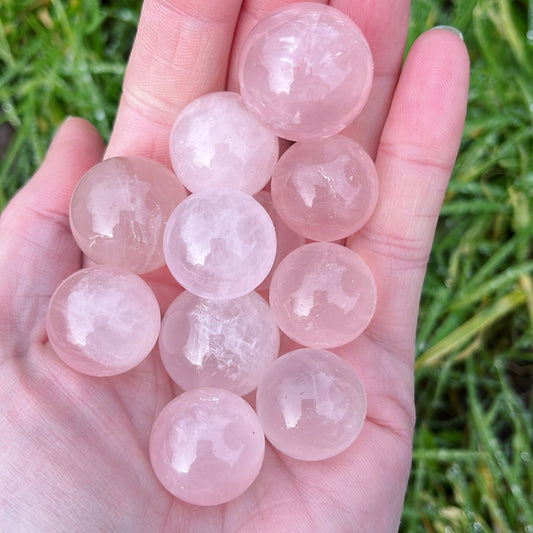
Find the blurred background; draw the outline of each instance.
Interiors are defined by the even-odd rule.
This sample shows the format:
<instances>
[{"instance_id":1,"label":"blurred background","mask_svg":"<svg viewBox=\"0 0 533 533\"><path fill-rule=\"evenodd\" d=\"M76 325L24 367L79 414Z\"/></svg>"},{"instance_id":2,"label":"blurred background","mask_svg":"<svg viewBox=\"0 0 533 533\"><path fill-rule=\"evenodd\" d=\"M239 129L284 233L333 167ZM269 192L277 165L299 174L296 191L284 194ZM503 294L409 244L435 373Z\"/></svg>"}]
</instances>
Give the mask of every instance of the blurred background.
<instances>
[{"instance_id":1,"label":"blurred background","mask_svg":"<svg viewBox=\"0 0 533 533\"><path fill-rule=\"evenodd\" d=\"M422 32L436 25L453 25L462 31L471 57L471 83L468 115L462 145L442 212L424 288L419 323L416 368L417 421L412 470L401 529L406 532L533 532L533 211L533 0L413 0L408 46ZM141 0L1 0L0 22L0 210L37 168L58 125L68 114L86 117L108 140L120 94L121 83L140 12Z\"/></svg>"}]
</instances>

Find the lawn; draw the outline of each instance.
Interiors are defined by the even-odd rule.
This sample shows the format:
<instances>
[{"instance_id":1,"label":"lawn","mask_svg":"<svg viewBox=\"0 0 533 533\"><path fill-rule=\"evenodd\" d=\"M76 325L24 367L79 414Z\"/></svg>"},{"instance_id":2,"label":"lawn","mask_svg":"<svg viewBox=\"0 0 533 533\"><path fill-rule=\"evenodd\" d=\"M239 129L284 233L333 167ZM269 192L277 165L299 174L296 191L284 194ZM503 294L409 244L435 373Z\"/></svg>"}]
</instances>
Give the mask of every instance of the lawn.
<instances>
[{"instance_id":1,"label":"lawn","mask_svg":"<svg viewBox=\"0 0 533 533\"><path fill-rule=\"evenodd\" d=\"M413 0L409 42L432 25L454 25L462 31L472 60L469 108L462 146L442 213L424 287L419 323L416 369L417 421L412 472L401 529L406 532L533 532L533 277L533 2L524 0ZM126 60L132 43L141 4L140 0L2 0L0 27L0 209L33 172L45 154L52 133L66 115L79 115L91 120L108 139L114 117Z\"/></svg>"}]
</instances>

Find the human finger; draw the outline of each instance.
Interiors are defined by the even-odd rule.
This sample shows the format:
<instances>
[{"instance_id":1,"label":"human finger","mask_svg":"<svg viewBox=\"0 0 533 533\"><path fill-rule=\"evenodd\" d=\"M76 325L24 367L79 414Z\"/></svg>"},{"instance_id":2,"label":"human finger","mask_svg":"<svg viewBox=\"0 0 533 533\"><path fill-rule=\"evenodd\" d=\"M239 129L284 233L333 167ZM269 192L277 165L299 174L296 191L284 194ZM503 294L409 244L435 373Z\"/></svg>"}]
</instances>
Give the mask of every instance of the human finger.
<instances>
[{"instance_id":1,"label":"human finger","mask_svg":"<svg viewBox=\"0 0 533 533\"><path fill-rule=\"evenodd\" d=\"M69 225L69 209L70 199L74 188L85 172L101 160L104 146L102 140L94 127L83 119L70 118L60 127L50 147L44 162L36 174L14 198L4 211L0 219L0 327L1 348L0 359L25 352L25 348L36 335L44 335L44 317L49 298L60 282L81 265L81 253L72 236Z\"/></svg>"},{"instance_id":2,"label":"human finger","mask_svg":"<svg viewBox=\"0 0 533 533\"><path fill-rule=\"evenodd\" d=\"M169 165L168 142L170 129L177 115L191 100L205 93L225 89L228 61L234 31L241 5L240 0L147 0L143 6L137 34L125 75L122 95L106 157L135 154L150 157Z\"/></svg>"},{"instance_id":3,"label":"human finger","mask_svg":"<svg viewBox=\"0 0 533 533\"><path fill-rule=\"evenodd\" d=\"M258 22L276 9L301 1L302 0L244 0L237 27L235 33L228 73L227 90L237 92L239 92L238 67L240 53L244 43L249 33ZM326 4L328 0L311 0L311 2Z\"/></svg>"},{"instance_id":4,"label":"human finger","mask_svg":"<svg viewBox=\"0 0 533 533\"><path fill-rule=\"evenodd\" d=\"M460 38L452 32L443 30L431 30L421 36L414 44L409 54L397 86L379 144L376 163L380 184L379 197L375 212L367 224L348 241L348 246L362 254L370 265L375 275L378 288L378 300L375 315L366 333L404 361L412 362L415 332L420 294L438 217L447 185L458 151L466 113L469 76L469 61L466 47Z\"/></svg>"},{"instance_id":5,"label":"human finger","mask_svg":"<svg viewBox=\"0 0 533 533\"><path fill-rule=\"evenodd\" d=\"M381 130L390 105L391 98L400 72L408 27L410 2L406 0L387 0L378 4L367 0L331 0L329 4L348 15L361 28L370 46L374 63L374 78L373 87L367 104L359 116L343 133L355 139L374 157ZM258 21L275 9L291 3L280 0L244 0L233 46L228 78L228 90L238 91L238 64L240 51L248 34Z\"/></svg>"},{"instance_id":6,"label":"human finger","mask_svg":"<svg viewBox=\"0 0 533 533\"><path fill-rule=\"evenodd\" d=\"M330 5L346 13L361 29L367 40L372 53L374 65L374 76L372 88L367 104L355 120L342 133L352 138L362 145L371 156L375 157L380 135L390 106L392 97L399 77L403 59L408 28L410 9L410 0L385 0L378 2L371 0L331 0Z\"/></svg>"}]
</instances>

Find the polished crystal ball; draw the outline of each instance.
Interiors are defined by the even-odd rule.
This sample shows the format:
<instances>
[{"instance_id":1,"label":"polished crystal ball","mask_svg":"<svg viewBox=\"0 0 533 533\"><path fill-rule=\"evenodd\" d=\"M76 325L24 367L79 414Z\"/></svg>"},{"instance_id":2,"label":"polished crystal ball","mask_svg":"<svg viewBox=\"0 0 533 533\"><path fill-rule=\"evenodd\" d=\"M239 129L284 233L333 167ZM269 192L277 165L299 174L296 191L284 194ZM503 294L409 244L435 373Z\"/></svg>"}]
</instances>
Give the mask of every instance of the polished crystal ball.
<instances>
[{"instance_id":1,"label":"polished crystal ball","mask_svg":"<svg viewBox=\"0 0 533 533\"><path fill-rule=\"evenodd\" d=\"M178 282L186 289L200 297L214 299L229 299L239 297L252 291L265 279L271 268L276 254L276 237L273 223L264 208L251 196L235 189L225 188L212 188L192 194L178 206L169 218L164 235L164 251L167 264L171 272Z\"/></svg>"},{"instance_id":2,"label":"polished crystal ball","mask_svg":"<svg viewBox=\"0 0 533 533\"><path fill-rule=\"evenodd\" d=\"M181 500L195 505L210 506L225 503L241 495L252 483L258 475L263 461L265 444L264 434L257 415L247 402L232 392L216 388L204 387L186 391L165 406L155 421L151 434L149 448L152 465L157 477L167 490Z\"/></svg>"},{"instance_id":3,"label":"polished crystal ball","mask_svg":"<svg viewBox=\"0 0 533 533\"><path fill-rule=\"evenodd\" d=\"M279 142L277 137L257 120L255 116L246 109L239 94L228 92L215 92L203 96L190 103L177 117L170 136L170 154L174 170L178 177L188 190L195 192L218 186L232 187L253 195L261 190L269 180L279 155Z\"/></svg>"},{"instance_id":4,"label":"polished crystal ball","mask_svg":"<svg viewBox=\"0 0 533 533\"><path fill-rule=\"evenodd\" d=\"M362 32L348 16L331 6L309 2L302 2L280 8L260 21L251 31L242 48L239 65L239 75L240 89L245 105L280 137L296 141L314 140L338 133L354 120L368 99L373 79L373 63L370 49Z\"/></svg>"},{"instance_id":5,"label":"polished crystal ball","mask_svg":"<svg viewBox=\"0 0 533 533\"><path fill-rule=\"evenodd\" d=\"M82 373L94 376L110 376L122 373L136 366L149 354L156 343L160 330L160 312L157 300L148 285L137 275L119 267L99 265L80 270L65 279L55 291L49 304L46 320L47 334L53 348L59 357L72 368Z\"/></svg>"},{"instance_id":6,"label":"polished crystal ball","mask_svg":"<svg viewBox=\"0 0 533 533\"><path fill-rule=\"evenodd\" d=\"M280 329L289 337L301 345L316 348L330 348L343 345L357 338L368 325L374 313L376 302L376 288L372 273L361 257L351 250L338 244L323 242L304 245L287 255L276 268L271 283L269 296L271 309Z\"/></svg>"},{"instance_id":7,"label":"polished crystal ball","mask_svg":"<svg viewBox=\"0 0 533 533\"><path fill-rule=\"evenodd\" d=\"M276 210L273 204L271 192L264 190L256 194L254 197L265 209L269 215L273 223L276 232L277 242L276 254L273 266L267 277L257 288L258 291L268 290L273 272L281 260L291 251L305 244L305 238L288 227Z\"/></svg>"},{"instance_id":8,"label":"polished crystal ball","mask_svg":"<svg viewBox=\"0 0 533 533\"><path fill-rule=\"evenodd\" d=\"M184 390L204 386L209 386L230 390L241 396L255 390L265 367L278 356L280 341L279 330L265 300L254 291L239 298L228 300L206 300L186 291L177 297L167 310L163 319L159 341L160 354L164 366L171 378Z\"/></svg>"},{"instance_id":9,"label":"polished crystal ball","mask_svg":"<svg viewBox=\"0 0 533 533\"><path fill-rule=\"evenodd\" d=\"M355 371L351 365L333 353L320 349L304 348L287 353L272 363L264 374L257 391L256 408L266 437L273 446L285 454L296 459L311 461L323 460L334 456L345 450L354 442L362 427L366 414L366 397L364 389Z\"/></svg>"},{"instance_id":10,"label":"polished crystal ball","mask_svg":"<svg viewBox=\"0 0 533 533\"><path fill-rule=\"evenodd\" d=\"M87 172L77 186L72 196L70 208L70 222L73 235L79 247L94 263L119 266L137 273L143 273L155 270L164 264L162 244L164 228L168 218L174 209L187 195L184 187L170 170L159 162L139 156L108 158Z\"/></svg>"},{"instance_id":11,"label":"polished crystal ball","mask_svg":"<svg viewBox=\"0 0 533 533\"><path fill-rule=\"evenodd\" d=\"M345 136L338 135L311 142L294 143L281 157L275 169L271 184L272 199L276 210L288 226L301 235L316 241L332 241L347 237L362 227L368 220L376 205L378 193L378 180L375 166L371 158L359 144Z\"/></svg>"}]
</instances>

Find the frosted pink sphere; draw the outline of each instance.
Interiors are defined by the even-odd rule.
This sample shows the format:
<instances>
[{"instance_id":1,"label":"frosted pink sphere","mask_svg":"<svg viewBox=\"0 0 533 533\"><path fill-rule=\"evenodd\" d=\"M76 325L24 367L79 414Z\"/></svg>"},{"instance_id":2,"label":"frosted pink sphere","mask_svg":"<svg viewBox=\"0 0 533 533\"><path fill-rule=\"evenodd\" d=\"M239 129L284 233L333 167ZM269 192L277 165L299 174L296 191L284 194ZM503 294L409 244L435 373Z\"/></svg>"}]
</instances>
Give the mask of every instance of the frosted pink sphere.
<instances>
[{"instance_id":1,"label":"frosted pink sphere","mask_svg":"<svg viewBox=\"0 0 533 533\"><path fill-rule=\"evenodd\" d=\"M301 345L317 348L330 348L343 345L353 340L362 333L369 323L374 313L376 302L376 288L373 276L365 262L354 252L343 246L333 243L321 242L307 244L293 251L282 260L275 271L270 286L270 306L278 325L285 334Z\"/></svg>"},{"instance_id":2,"label":"frosted pink sphere","mask_svg":"<svg viewBox=\"0 0 533 533\"><path fill-rule=\"evenodd\" d=\"M256 409L266 436L273 446L288 456L301 460L312 461L322 460L335 456L349 447L359 434L366 415L366 396L362 385L355 371L351 365L331 352L318 349L304 348L287 353L272 363L263 376L257 391Z\"/></svg>"},{"instance_id":3,"label":"frosted pink sphere","mask_svg":"<svg viewBox=\"0 0 533 533\"><path fill-rule=\"evenodd\" d=\"M254 290L265 278L271 269L276 253L276 236L272 221L262 206L249 195L235 189L223 188L214 188L192 194L178 206L169 219L164 236L164 251L167 264L172 274L185 289L203 298L222 299L236 298Z\"/></svg>"},{"instance_id":4,"label":"frosted pink sphere","mask_svg":"<svg viewBox=\"0 0 533 533\"><path fill-rule=\"evenodd\" d=\"M295 232L287 226L276 210L273 204L270 191L261 191L253 197L265 208L273 223L276 232L277 242L276 254L273 266L265 280L257 287L257 291L268 290L274 270L282 259L291 251L305 244L305 238Z\"/></svg>"},{"instance_id":5,"label":"frosted pink sphere","mask_svg":"<svg viewBox=\"0 0 533 533\"><path fill-rule=\"evenodd\" d=\"M221 389L205 387L190 390L180 395L165 406L155 421L150 438L150 457L155 474L168 491L181 500L197 505L210 506L227 502L241 495L252 483L259 473L263 460L265 443L264 434L256 414L247 402L234 393Z\"/></svg>"},{"instance_id":6,"label":"frosted pink sphere","mask_svg":"<svg viewBox=\"0 0 533 533\"><path fill-rule=\"evenodd\" d=\"M245 107L239 94L228 92L215 92L203 96L190 103L177 117L170 136L170 154L174 170L185 187L193 192L219 186L232 187L253 195L263 188L270 178L279 154L279 142L277 137L257 120Z\"/></svg>"},{"instance_id":7,"label":"frosted pink sphere","mask_svg":"<svg viewBox=\"0 0 533 533\"><path fill-rule=\"evenodd\" d=\"M208 386L226 389L243 396L255 389L266 366L278 356L280 341L279 330L265 300L255 291L233 300L205 300L186 291L177 297L167 310L163 319L159 341L161 359L170 377L184 390L204 386Z\"/></svg>"},{"instance_id":8,"label":"frosted pink sphere","mask_svg":"<svg viewBox=\"0 0 533 533\"><path fill-rule=\"evenodd\" d=\"M70 222L73 235L79 247L95 263L119 266L137 273L143 273L155 270L164 264L162 244L164 228L168 218L174 209L186 196L186 191L173 172L159 162L139 156L108 158L87 172L77 186L72 196L70 210Z\"/></svg>"},{"instance_id":9,"label":"frosted pink sphere","mask_svg":"<svg viewBox=\"0 0 533 533\"><path fill-rule=\"evenodd\" d=\"M338 133L354 120L367 101L371 89L373 74L373 63L369 47L362 32L350 18L335 8L322 4L303 2L280 8L259 22L252 30L244 43L239 62L239 75L240 89L245 105L279 136L294 141L314 140Z\"/></svg>"},{"instance_id":10,"label":"frosted pink sphere","mask_svg":"<svg viewBox=\"0 0 533 533\"><path fill-rule=\"evenodd\" d=\"M289 227L299 234L316 241L331 241L347 237L362 227L368 220L376 205L378 193L378 180L375 166L371 158L359 144L345 136L337 135L326 139L293 144L280 159L273 175L271 185L272 200L277 211Z\"/></svg>"},{"instance_id":11,"label":"frosted pink sphere","mask_svg":"<svg viewBox=\"0 0 533 533\"><path fill-rule=\"evenodd\" d=\"M110 266L93 266L76 272L64 280L52 295L47 314L47 334L52 346L59 357L72 368L82 373L94 376L109 376L122 373L136 366L148 355L156 343L160 329L160 311L156 298L147 284L137 275L121 268Z\"/></svg>"}]
</instances>

